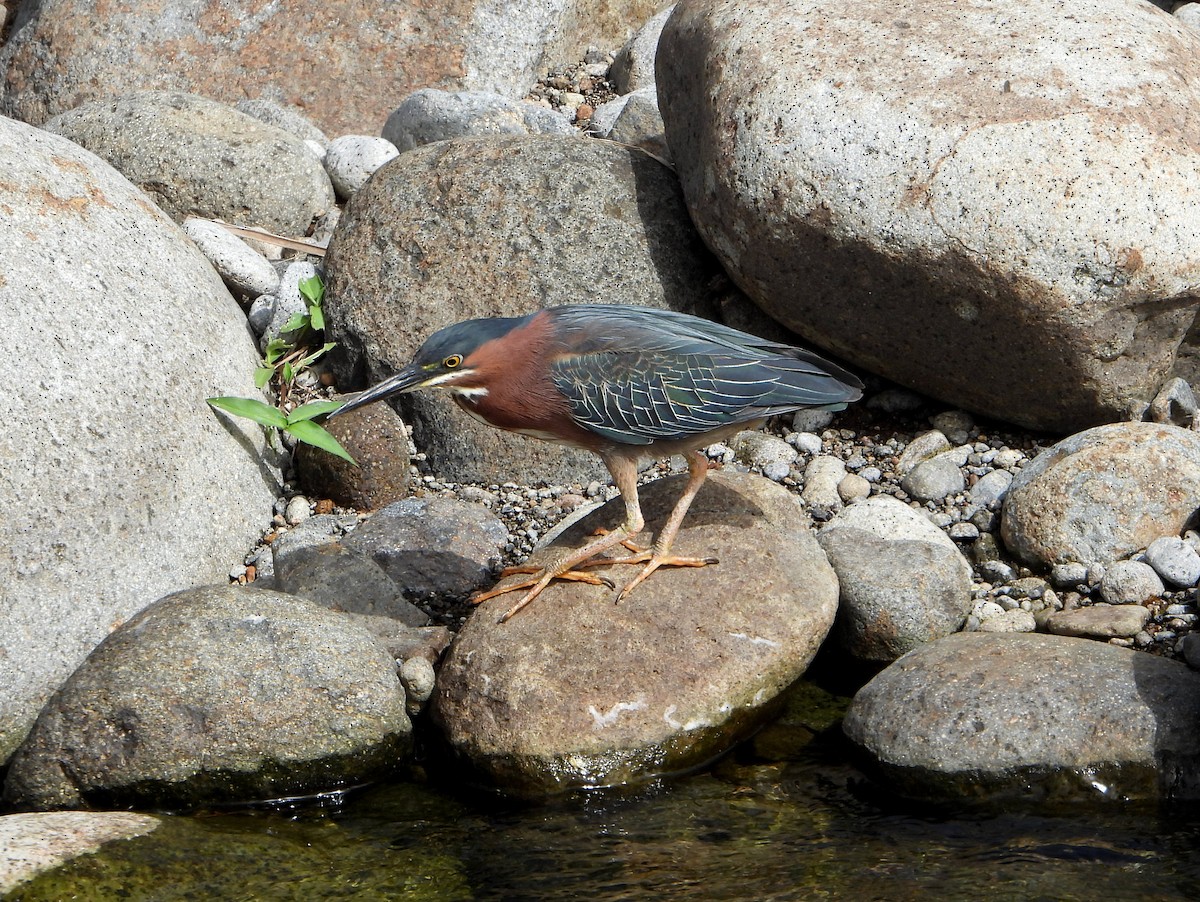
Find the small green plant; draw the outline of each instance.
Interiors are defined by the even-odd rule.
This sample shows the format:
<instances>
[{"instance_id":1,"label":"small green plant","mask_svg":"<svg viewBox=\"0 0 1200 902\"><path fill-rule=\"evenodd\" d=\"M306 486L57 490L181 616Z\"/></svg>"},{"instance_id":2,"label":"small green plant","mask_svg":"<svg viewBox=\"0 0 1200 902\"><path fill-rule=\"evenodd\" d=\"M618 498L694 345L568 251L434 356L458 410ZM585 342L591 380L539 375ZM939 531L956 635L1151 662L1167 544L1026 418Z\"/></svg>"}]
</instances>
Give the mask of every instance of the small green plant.
<instances>
[{"instance_id":1,"label":"small green plant","mask_svg":"<svg viewBox=\"0 0 1200 902\"><path fill-rule=\"evenodd\" d=\"M266 347L263 363L255 371L255 385L261 389L275 377L278 381L280 406L284 404L297 375L336 345L330 341L314 351L307 341L324 330L325 324L322 307L325 286L319 277L313 276L299 282L298 287L306 303L306 312L294 315L284 326L284 332L290 334L290 342L276 336ZM288 413L259 399L232 397L218 397L206 399L212 407L291 434L299 441L312 445L355 464L353 459L337 439L313 420L342 406L341 401L315 401L301 405Z\"/></svg>"},{"instance_id":2,"label":"small green plant","mask_svg":"<svg viewBox=\"0 0 1200 902\"><path fill-rule=\"evenodd\" d=\"M278 336L270 340L265 349L263 363L255 370L255 383L261 389L275 376L279 376L281 402L285 399L297 375L335 346L333 342L326 343L316 350L310 348L308 341L315 333L323 332L325 325L322 306L324 294L324 284L318 276L312 276L298 282L299 290L306 303L306 312L294 314L285 325L283 332L290 335L290 341Z\"/></svg>"},{"instance_id":3,"label":"small green plant","mask_svg":"<svg viewBox=\"0 0 1200 902\"><path fill-rule=\"evenodd\" d=\"M288 414L258 399L231 397L207 398L209 405L238 416L248 418L265 426L277 428L294 436L297 440L312 445L344 459L354 464L354 460L330 433L314 421L314 418L330 412L342 406L342 401L317 401L303 404Z\"/></svg>"}]
</instances>

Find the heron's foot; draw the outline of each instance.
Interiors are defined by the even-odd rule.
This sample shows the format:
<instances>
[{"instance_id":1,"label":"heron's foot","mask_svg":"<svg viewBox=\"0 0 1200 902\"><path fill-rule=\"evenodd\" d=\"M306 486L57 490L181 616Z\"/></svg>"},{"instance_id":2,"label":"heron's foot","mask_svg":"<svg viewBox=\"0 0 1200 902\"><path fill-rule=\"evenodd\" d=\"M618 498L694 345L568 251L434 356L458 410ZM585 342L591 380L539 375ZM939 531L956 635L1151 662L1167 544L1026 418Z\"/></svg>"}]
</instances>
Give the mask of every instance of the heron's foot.
<instances>
[{"instance_id":1,"label":"heron's foot","mask_svg":"<svg viewBox=\"0 0 1200 902\"><path fill-rule=\"evenodd\" d=\"M606 577L579 569L571 569L561 573L548 573L546 568L526 565L504 568L501 574L502 578L518 574L535 574L530 578L472 595L472 604L479 604L492 598L522 590L530 590L499 618L499 622L505 622L533 601L554 580L574 581L603 586L610 589L615 588L615 583ZM586 562L578 566L597 566L592 562ZM600 560L599 564L608 563Z\"/></svg>"},{"instance_id":2,"label":"heron's foot","mask_svg":"<svg viewBox=\"0 0 1200 902\"><path fill-rule=\"evenodd\" d=\"M649 554L650 549L636 544L630 539L620 541L620 545L635 555ZM599 558L588 564L592 566L603 564L606 565L610 563L622 563L627 562L627 559L621 558L617 559L609 558ZM597 536L604 536L610 534L610 530L603 527L597 527L591 534Z\"/></svg>"},{"instance_id":3,"label":"heron's foot","mask_svg":"<svg viewBox=\"0 0 1200 902\"><path fill-rule=\"evenodd\" d=\"M656 553L651 549L624 558L610 559L609 564L643 564L642 570L628 583L623 587L617 596L616 603L621 603L630 595L632 591L660 567L682 567L697 568L718 564L718 559L714 557L699 558L678 556L668 553Z\"/></svg>"}]
</instances>

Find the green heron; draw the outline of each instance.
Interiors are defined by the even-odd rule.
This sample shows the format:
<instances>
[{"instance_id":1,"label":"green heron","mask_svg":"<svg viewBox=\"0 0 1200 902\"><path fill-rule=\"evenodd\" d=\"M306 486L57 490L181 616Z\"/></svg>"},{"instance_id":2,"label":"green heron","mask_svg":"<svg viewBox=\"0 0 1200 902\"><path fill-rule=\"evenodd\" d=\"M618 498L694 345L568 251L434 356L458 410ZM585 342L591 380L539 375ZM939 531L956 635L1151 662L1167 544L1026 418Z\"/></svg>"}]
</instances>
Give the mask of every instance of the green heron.
<instances>
[{"instance_id":1,"label":"green heron","mask_svg":"<svg viewBox=\"0 0 1200 902\"><path fill-rule=\"evenodd\" d=\"M619 602L660 566L705 566L716 559L676 557L669 552L688 508L706 478L708 461L699 449L772 416L807 408L838 410L861 397L862 384L854 375L806 350L759 338L694 316L666 310L618 305L572 305L548 308L526 316L468 320L437 331L424 344L407 367L348 401L334 415L404 392L435 387L448 389L464 412L492 426L592 451L602 459L624 501L625 523L543 568L509 568L505 573L533 573L532 578L475 597L475 602L523 588L528 590L500 619L502 623L531 602L556 578L612 585L608 580L586 572L585 567L619 563L642 564L642 570L619 592ZM644 526L636 485L639 461L680 453L687 457L689 477L684 490L650 550L631 544ZM632 553L625 557L604 556L620 544Z\"/></svg>"}]
</instances>

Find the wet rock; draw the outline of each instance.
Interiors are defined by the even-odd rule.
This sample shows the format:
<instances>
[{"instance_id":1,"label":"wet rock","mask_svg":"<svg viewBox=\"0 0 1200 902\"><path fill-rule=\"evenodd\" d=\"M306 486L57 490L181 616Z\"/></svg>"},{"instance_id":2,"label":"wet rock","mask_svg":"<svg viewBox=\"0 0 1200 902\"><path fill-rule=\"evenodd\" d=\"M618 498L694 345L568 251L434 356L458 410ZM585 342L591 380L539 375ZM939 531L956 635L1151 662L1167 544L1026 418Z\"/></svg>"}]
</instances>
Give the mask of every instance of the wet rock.
<instances>
[{"instance_id":1,"label":"wet rock","mask_svg":"<svg viewBox=\"0 0 1200 902\"><path fill-rule=\"evenodd\" d=\"M354 464L307 444L298 445L295 454L296 477L312 497L332 499L337 504L367 511L378 509L409 496L410 460L405 424L387 404L372 404L322 424L342 445L354 460Z\"/></svg>"},{"instance_id":2,"label":"wet rock","mask_svg":"<svg viewBox=\"0 0 1200 902\"><path fill-rule=\"evenodd\" d=\"M1118 637L1132 637L1144 627L1150 618L1150 610L1139 604L1115 604L1097 603L1054 613L1047 618L1046 625L1048 632L1059 635L1099 639Z\"/></svg>"},{"instance_id":3,"label":"wet rock","mask_svg":"<svg viewBox=\"0 0 1200 902\"><path fill-rule=\"evenodd\" d=\"M1072 561L1110 563L1145 548L1157 537L1180 534L1200 502L1200 434L1173 426L1132 422L1098 427L1073 435L1045 450L1018 472L1004 502L1001 532L1006 546L1023 561L1041 568Z\"/></svg>"},{"instance_id":4,"label":"wet rock","mask_svg":"<svg viewBox=\"0 0 1200 902\"><path fill-rule=\"evenodd\" d=\"M160 822L159 818L130 812L87 812L73 811L12 814L0 817L0 893L8 893L43 872L52 870L79 856L94 853L107 843L144 835L156 829Z\"/></svg>"},{"instance_id":5,"label":"wet rock","mask_svg":"<svg viewBox=\"0 0 1200 902\"><path fill-rule=\"evenodd\" d=\"M481 505L445 498L411 498L387 505L343 540L344 548L373 560L401 590L409 601L419 604L443 597L462 598L490 585L509 534L500 520Z\"/></svg>"},{"instance_id":6,"label":"wet rock","mask_svg":"<svg viewBox=\"0 0 1200 902\"><path fill-rule=\"evenodd\" d=\"M341 220L328 253L327 336L340 343L331 356L340 386L347 389L372 383L400 369L433 331L457 321L484 316L526 314L539 307L567 303L627 303L671 308L715 318L717 295L724 290L720 270L691 225L673 172L639 152L605 142L541 136L500 136L438 142L407 152L402 162L377 173ZM444 479L462 482L568 483L608 477L595 455L503 433L475 421L437 393L413 393L396 402L431 467ZM570 236L571 266L563 266L564 244L546 235ZM579 235L604 235L604 242L577 241ZM420 248L420 266L412 266L413 248Z\"/></svg>"},{"instance_id":7,"label":"wet rock","mask_svg":"<svg viewBox=\"0 0 1200 902\"><path fill-rule=\"evenodd\" d=\"M5 248L0 300L15 347L8 364L12 385L0 400L0 459L6 461L0 495L8 526L0 569L0 761L7 760L50 695L112 628L160 596L179 587L221 579L259 536L259 523L277 493L278 464L259 425L212 411L204 400L216 395L256 396L252 375L258 358L238 306L211 266L179 228L108 164L60 137L1 118L0 247ZM179 324L186 308L186 342L167 324Z\"/></svg>"},{"instance_id":8,"label":"wet rock","mask_svg":"<svg viewBox=\"0 0 1200 902\"><path fill-rule=\"evenodd\" d=\"M304 235L311 223L334 205L333 189L321 165L296 137L255 119L217 101L177 92L137 92L112 99L83 104L46 122L44 128L76 142L109 162L132 182L145 190L164 211L180 221L192 216L257 227L288 235Z\"/></svg>"},{"instance_id":9,"label":"wet rock","mask_svg":"<svg viewBox=\"0 0 1200 902\"><path fill-rule=\"evenodd\" d=\"M447 91L426 88L415 92L404 99L388 117L381 135L402 152L433 142L474 135L514 135L545 134L573 137L578 134L566 116L549 108L487 92Z\"/></svg>"},{"instance_id":10,"label":"wet rock","mask_svg":"<svg viewBox=\"0 0 1200 902\"><path fill-rule=\"evenodd\" d=\"M923 799L1087 797L1195 799L1200 791L1200 677L1181 663L1090 640L1037 634L993 635L966 632L923 646L887 668L857 693L844 722L845 733L867 753L879 774L899 793Z\"/></svg>"},{"instance_id":11,"label":"wet rock","mask_svg":"<svg viewBox=\"0 0 1200 902\"><path fill-rule=\"evenodd\" d=\"M5 801L19 808L43 809L96 806L189 807L220 802L246 801L328 791L374 779L394 769L410 747L411 726L392 657L361 627L342 616L282 593L224 586L190 590L161 599L108 636L45 707L28 738L13 759L4 790Z\"/></svg>"},{"instance_id":12,"label":"wet rock","mask_svg":"<svg viewBox=\"0 0 1200 902\"><path fill-rule=\"evenodd\" d=\"M972 606L970 565L952 541L920 514L890 496L877 496L847 508L820 531L818 539L839 578L840 602L837 635L844 649L862 660L889 662L922 644L960 630Z\"/></svg>"},{"instance_id":13,"label":"wet rock","mask_svg":"<svg viewBox=\"0 0 1200 902\"><path fill-rule=\"evenodd\" d=\"M452 747L491 781L508 791L536 795L581 786L632 782L694 766L722 753L770 717L776 696L802 674L834 620L837 581L788 490L754 475L719 472L710 474L678 536L674 551L683 555L720 557L720 564L704 568L664 569L653 575L620 605L612 605L612 589L578 583L557 583L507 623L495 622L516 598L501 596L484 603L455 640L440 671L432 708ZM594 511L534 556L540 564L587 540L597 527L615 528L625 516L619 500ZM651 531L660 527L686 481L682 476L655 481L642 488L642 504ZM596 570L620 585L634 576L633 567L617 566Z\"/></svg>"},{"instance_id":14,"label":"wet rock","mask_svg":"<svg viewBox=\"0 0 1200 902\"><path fill-rule=\"evenodd\" d=\"M1099 582L1100 595L1109 604L1140 603L1150 598L1162 595L1165 590L1163 583L1153 568L1142 561L1117 561L1108 567Z\"/></svg>"},{"instance_id":15,"label":"wet rock","mask_svg":"<svg viewBox=\"0 0 1200 902\"><path fill-rule=\"evenodd\" d=\"M1200 174L1200 152L1188 139L1200 126L1200 63L1187 27L1132 0L1082 0L1067 19L1056 5L1009 0L988 8L907 0L888 4L885 18L846 14L845 3L786 0L749 7L708 0L680 5L662 29L656 81L668 139L695 224L736 282L771 314L817 345L890 379L966 409L1059 434L1139 414L1167 376L1195 311L1178 300L1193 295L1200 235L1193 225ZM1120 41L1143 48L1137 57L1088 50ZM979 53L946 53L948 47L978 47Z\"/></svg>"}]
</instances>

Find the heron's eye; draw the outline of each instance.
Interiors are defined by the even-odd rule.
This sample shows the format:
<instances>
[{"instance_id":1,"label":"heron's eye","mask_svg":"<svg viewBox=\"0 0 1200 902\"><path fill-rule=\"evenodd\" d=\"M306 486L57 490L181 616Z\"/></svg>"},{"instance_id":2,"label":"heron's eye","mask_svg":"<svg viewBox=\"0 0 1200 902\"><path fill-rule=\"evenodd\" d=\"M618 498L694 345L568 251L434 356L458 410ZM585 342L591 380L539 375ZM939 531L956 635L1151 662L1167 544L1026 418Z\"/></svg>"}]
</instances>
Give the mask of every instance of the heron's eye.
<instances>
[{"instance_id":1,"label":"heron's eye","mask_svg":"<svg viewBox=\"0 0 1200 902\"><path fill-rule=\"evenodd\" d=\"M452 355L444 359L443 366L448 369L454 369L461 365L463 359L461 355Z\"/></svg>"}]
</instances>

